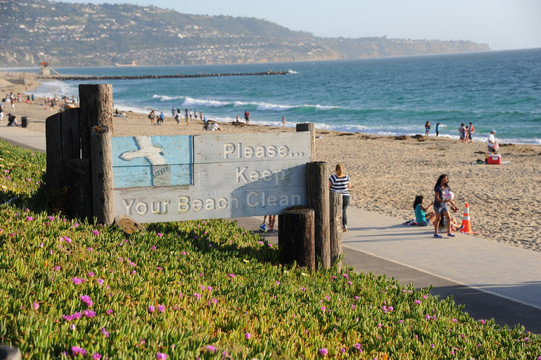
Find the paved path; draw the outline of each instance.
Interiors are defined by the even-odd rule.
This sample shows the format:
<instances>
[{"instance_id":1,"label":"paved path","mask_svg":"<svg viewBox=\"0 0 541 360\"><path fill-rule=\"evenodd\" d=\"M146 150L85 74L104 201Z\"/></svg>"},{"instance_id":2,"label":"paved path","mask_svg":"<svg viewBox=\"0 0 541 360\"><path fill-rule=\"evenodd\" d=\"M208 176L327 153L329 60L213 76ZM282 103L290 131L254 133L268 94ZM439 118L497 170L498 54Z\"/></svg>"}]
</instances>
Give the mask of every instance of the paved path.
<instances>
[{"instance_id":1,"label":"paved path","mask_svg":"<svg viewBox=\"0 0 541 360\"><path fill-rule=\"evenodd\" d=\"M457 303L464 305L467 312L475 318L493 318L501 325L507 324L511 326L519 323L525 326L527 330L541 334L541 253L523 249L459 233L455 238L436 239L432 237L432 228L401 225L401 220L394 218L364 211L351 207L348 211L349 230L343 237L345 263L360 271L386 275L394 278L404 285L411 283L418 288L432 286L432 293L445 297L452 295ZM38 150L45 151L45 139L44 134L21 128L10 128L0 125L0 138L15 144ZM247 229L257 231L262 219L254 217L237 219L239 225ZM270 241L277 242L277 231L264 234ZM475 230L475 209L470 209L472 226Z\"/></svg>"}]
</instances>

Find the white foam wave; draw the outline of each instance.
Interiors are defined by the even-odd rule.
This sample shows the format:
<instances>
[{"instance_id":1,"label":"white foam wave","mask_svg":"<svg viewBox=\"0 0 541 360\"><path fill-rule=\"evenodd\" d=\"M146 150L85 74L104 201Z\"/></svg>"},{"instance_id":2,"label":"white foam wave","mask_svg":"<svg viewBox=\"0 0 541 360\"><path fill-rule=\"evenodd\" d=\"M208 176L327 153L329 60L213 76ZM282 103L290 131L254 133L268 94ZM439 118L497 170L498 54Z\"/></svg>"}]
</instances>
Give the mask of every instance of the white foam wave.
<instances>
[{"instance_id":1,"label":"white foam wave","mask_svg":"<svg viewBox=\"0 0 541 360\"><path fill-rule=\"evenodd\" d=\"M175 97L164 95L160 95L154 94L152 98L154 99L158 99L163 102L168 102L176 100L182 100L186 97L182 96L175 96Z\"/></svg>"},{"instance_id":2,"label":"white foam wave","mask_svg":"<svg viewBox=\"0 0 541 360\"><path fill-rule=\"evenodd\" d=\"M205 107L223 107L233 104L230 102L216 100L198 99L197 99L189 97L186 97L183 103L183 106L190 107L196 106Z\"/></svg>"},{"instance_id":3,"label":"white foam wave","mask_svg":"<svg viewBox=\"0 0 541 360\"><path fill-rule=\"evenodd\" d=\"M78 92L78 85L66 82L56 80L54 81L44 82L40 84L36 90L33 94L38 97L47 97L51 98L55 96L60 98L63 96L69 96L67 97L77 96Z\"/></svg>"}]
</instances>

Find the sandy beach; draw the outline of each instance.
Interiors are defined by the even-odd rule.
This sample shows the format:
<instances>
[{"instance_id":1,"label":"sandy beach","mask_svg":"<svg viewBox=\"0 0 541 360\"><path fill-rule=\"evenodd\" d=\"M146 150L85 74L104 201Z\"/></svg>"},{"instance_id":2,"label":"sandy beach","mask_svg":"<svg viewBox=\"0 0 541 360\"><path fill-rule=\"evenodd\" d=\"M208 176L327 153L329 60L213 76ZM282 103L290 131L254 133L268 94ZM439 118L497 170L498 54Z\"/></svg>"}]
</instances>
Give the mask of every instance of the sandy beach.
<instances>
[{"instance_id":1,"label":"sandy beach","mask_svg":"<svg viewBox=\"0 0 541 360\"><path fill-rule=\"evenodd\" d=\"M477 160L485 160L486 141L468 143L442 138L418 136L412 137L386 137L321 130L316 130L316 160L328 162L332 170L336 163L342 163L352 179L352 206L395 217L398 224L414 217L412 205L416 195L425 195L425 204L432 202L434 185L439 175L444 173L449 175L451 189L456 194L455 203L460 209L455 215L461 222L465 203L469 204L472 229L485 239L511 244L541 252L541 211L538 205L541 200L541 146L527 145L500 144L503 165L476 165ZM114 136L145 135L203 134L208 132L204 130L202 121L192 121L188 127L183 122L179 126L170 116L170 112L160 108L157 103L157 112L163 110L167 117L164 125L151 125L145 114L127 113L126 117L114 117ZM15 103L15 111L6 103L2 103L5 116L0 128L7 125L7 112L16 115L19 122L22 116L28 117L28 129L45 133L45 119L59 111L58 107L51 109L43 99L36 99L35 104ZM34 74L26 75L24 84L16 84L9 80L21 79L21 73L0 72L0 97L13 93L30 93L38 84ZM295 127L278 127L219 123L224 132L237 133L295 131ZM432 236L428 228L426 236ZM475 241L475 236L471 236L471 241Z\"/></svg>"}]
</instances>

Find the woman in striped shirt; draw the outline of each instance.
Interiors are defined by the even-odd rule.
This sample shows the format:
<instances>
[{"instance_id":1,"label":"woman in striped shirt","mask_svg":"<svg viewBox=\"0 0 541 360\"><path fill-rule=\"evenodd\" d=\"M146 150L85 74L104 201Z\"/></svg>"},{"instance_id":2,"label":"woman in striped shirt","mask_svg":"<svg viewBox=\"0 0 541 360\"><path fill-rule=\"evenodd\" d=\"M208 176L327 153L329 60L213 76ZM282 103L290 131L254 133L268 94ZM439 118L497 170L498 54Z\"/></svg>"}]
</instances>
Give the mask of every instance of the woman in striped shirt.
<instances>
[{"instance_id":1,"label":"woman in striped shirt","mask_svg":"<svg viewBox=\"0 0 541 360\"><path fill-rule=\"evenodd\" d=\"M349 204L350 200L350 196L349 191L351 184L350 178L344 171L342 164L337 164L335 170L335 174L331 175L329 179L329 187L331 191L336 192L342 194L343 204L343 231L346 232L347 230L347 216L346 209Z\"/></svg>"}]
</instances>

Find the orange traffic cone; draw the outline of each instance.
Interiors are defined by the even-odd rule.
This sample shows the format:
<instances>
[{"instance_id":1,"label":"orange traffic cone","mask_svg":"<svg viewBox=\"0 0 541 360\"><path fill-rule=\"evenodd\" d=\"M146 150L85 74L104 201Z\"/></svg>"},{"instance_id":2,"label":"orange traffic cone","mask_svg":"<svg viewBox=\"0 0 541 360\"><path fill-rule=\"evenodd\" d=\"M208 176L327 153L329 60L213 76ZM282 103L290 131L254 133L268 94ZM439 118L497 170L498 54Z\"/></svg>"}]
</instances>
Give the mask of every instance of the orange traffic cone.
<instances>
[{"instance_id":1,"label":"orange traffic cone","mask_svg":"<svg viewBox=\"0 0 541 360\"><path fill-rule=\"evenodd\" d=\"M474 232L472 231L469 212L469 206L467 202L465 205L465 209L462 222L462 229L459 231L463 233L473 234Z\"/></svg>"}]
</instances>

